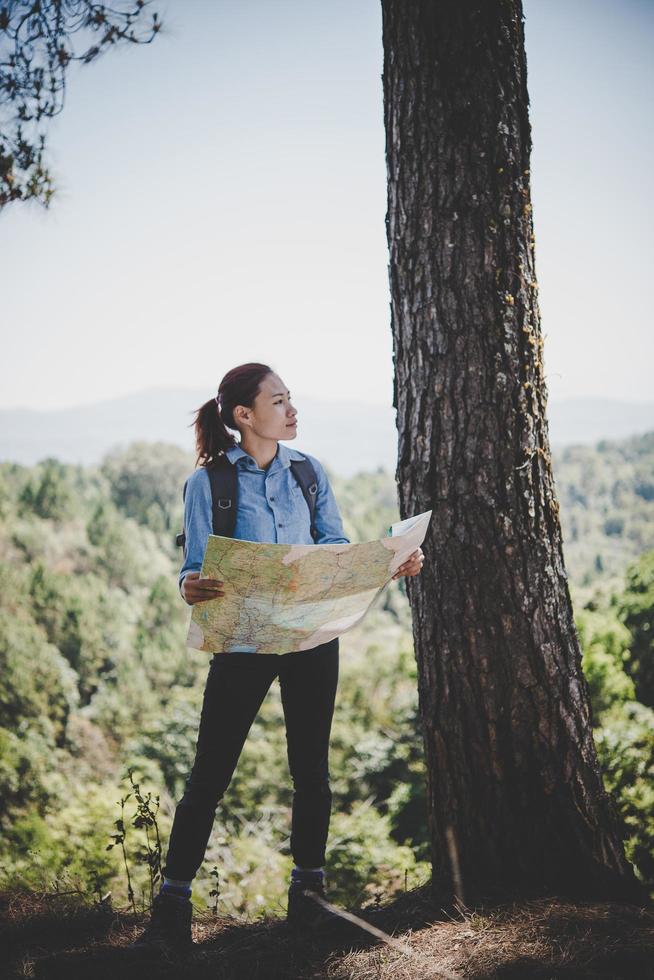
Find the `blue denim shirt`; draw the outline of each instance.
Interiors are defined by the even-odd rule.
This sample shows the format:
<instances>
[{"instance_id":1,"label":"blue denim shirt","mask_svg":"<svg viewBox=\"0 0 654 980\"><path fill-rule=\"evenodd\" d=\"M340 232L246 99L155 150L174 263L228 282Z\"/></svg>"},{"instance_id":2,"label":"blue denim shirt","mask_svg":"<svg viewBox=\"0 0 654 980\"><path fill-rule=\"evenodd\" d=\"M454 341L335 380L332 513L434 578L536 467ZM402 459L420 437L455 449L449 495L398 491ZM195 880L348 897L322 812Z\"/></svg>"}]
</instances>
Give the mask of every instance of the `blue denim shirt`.
<instances>
[{"instance_id":1,"label":"blue denim shirt","mask_svg":"<svg viewBox=\"0 0 654 980\"><path fill-rule=\"evenodd\" d=\"M298 544L321 544L350 543L344 533L340 513L332 490L323 468L316 458L278 443L277 453L266 470L259 468L255 460L238 445L226 451L227 459L237 467L238 501L234 538L256 542ZM200 571L208 536L212 533L212 507L210 482L206 467L198 467L185 482L184 526L186 538L184 561L179 576L179 588L187 572ZM315 469L318 487L316 496L315 525L319 533L315 543L310 532L310 515L308 505L290 467L290 460L308 458Z\"/></svg>"}]
</instances>

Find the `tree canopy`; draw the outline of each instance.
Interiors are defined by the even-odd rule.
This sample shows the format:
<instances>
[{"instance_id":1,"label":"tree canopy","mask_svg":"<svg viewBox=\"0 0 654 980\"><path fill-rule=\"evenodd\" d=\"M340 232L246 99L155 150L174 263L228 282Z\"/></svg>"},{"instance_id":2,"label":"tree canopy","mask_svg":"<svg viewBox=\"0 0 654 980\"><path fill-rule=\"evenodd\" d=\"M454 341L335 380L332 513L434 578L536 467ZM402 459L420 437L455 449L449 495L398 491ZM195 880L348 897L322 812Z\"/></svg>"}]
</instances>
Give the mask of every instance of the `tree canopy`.
<instances>
[{"instance_id":1,"label":"tree canopy","mask_svg":"<svg viewBox=\"0 0 654 980\"><path fill-rule=\"evenodd\" d=\"M95 3L91 0L10 0L0 6L0 209L15 201L33 199L48 207L55 189L52 175L47 164L47 121L60 113L64 105L68 69L73 62L88 64L119 43L150 44L161 29L158 13L149 11L151 0L136 0L108 5Z\"/></svg>"}]
</instances>

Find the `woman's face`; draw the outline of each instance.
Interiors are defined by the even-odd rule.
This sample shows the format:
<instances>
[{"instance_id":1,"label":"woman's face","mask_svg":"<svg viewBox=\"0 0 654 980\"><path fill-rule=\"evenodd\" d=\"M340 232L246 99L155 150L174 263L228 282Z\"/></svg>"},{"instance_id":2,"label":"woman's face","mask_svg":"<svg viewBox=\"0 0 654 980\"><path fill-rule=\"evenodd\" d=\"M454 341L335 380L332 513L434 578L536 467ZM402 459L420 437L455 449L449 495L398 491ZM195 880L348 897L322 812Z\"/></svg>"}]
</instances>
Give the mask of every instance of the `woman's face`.
<instances>
[{"instance_id":1,"label":"woman's face","mask_svg":"<svg viewBox=\"0 0 654 980\"><path fill-rule=\"evenodd\" d=\"M235 415L243 421L245 431L264 439L285 440L296 438L297 426L295 420L298 414L290 399L290 394L281 378L272 372L261 381L259 392L255 399L253 408L247 409L240 406Z\"/></svg>"}]
</instances>

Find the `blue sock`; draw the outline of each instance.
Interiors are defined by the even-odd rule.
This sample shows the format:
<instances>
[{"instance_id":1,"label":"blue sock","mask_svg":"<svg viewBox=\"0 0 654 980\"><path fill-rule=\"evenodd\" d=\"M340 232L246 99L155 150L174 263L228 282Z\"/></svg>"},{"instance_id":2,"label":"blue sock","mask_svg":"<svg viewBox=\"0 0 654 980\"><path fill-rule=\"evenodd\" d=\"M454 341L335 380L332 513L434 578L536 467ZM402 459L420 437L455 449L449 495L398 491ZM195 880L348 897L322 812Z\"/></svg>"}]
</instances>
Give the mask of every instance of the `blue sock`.
<instances>
[{"instance_id":1,"label":"blue sock","mask_svg":"<svg viewBox=\"0 0 654 980\"><path fill-rule=\"evenodd\" d=\"M172 879L164 877L160 890L160 894L183 901L189 900L192 894L191 881L184 881Z\"/></svg>"}]
</instances>

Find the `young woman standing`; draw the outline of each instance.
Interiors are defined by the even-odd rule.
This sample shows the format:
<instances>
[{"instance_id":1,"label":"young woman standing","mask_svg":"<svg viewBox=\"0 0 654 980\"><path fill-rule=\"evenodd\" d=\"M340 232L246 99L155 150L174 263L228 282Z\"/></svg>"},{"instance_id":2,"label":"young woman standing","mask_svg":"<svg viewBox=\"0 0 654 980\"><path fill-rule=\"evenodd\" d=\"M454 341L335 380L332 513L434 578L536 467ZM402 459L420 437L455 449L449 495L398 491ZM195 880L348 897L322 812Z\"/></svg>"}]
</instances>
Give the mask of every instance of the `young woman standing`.
<instances>
[{"instance_id":1,"label":"young woman standing","mask_svg":"<svg viewBox=\"0 0 654 980\"><path fill-rule=\"evenodd\" d=\"M294 788L290 845L294 863L288 895L288 920L298 926L321 927L330 915L304 894L306 888L324 896L323 869L331 806L328 765L329 740L338 676L339 642L337 638L308 650L267 655L234 650L213 655L205 688L194 763L175 813L160 892L154 899L151 922L136 943L159 943L180 948L191 944L191 883L203 860L218 804L230 782L247 734L274 679L279 678L286 729L289 767ZM180 592L189 605L226 595L226 583L199 576L208 535L212 533L212 502L208 470L222 453L236 469L238 490L235 539L292 544L349 543L329 481L318 459L279 444L297 436L297 413L283 380L266 364L249 363L230 370L221 381L217 395L197 410L195 424L198 469L186 480L184 522L186 538L184 562L180 572ZM309 459L315 471L317 487L314 520L316 536L312 538L308 503L291 469L291 460ZM419 548L394 576L418 574L424 559Z\"/></svg>"}]
</instances>

